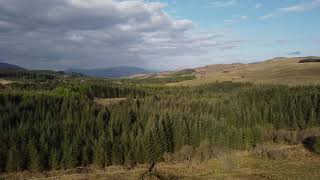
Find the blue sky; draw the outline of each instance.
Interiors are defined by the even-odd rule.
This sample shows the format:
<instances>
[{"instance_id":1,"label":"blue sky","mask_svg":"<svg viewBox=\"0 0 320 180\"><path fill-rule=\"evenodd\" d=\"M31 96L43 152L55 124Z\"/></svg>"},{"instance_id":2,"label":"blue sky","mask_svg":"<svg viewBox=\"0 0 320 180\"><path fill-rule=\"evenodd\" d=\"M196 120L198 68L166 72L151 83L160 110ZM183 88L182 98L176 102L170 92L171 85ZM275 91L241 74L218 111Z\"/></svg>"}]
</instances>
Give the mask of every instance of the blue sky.
<instances>
[{"instance_id":1,"label":"blue sky","mask_svg":"<svg viewBox=\"0 0 320 180\"><path fill-rule=\"evenodd\" d=\"M16 64L32 69L46 69L63 70L69 68L104 68L119 66L134 66L157 70L163 70L188 68L220 63L255 62L281 56L320 56L320 0L160 0L30 0L26 1L16 0L0 0L0 61Z\"/></svg>"},{"instance_id":2,"label":"blue sky","mask_svg":"<svg viewBox=\"0 0 320 180\"><path fill-rule=\"evenodd\" d=\"M173 1L167 0L160 1L168 4L166 12L176 18L184 18L192 20L196 25L194 32L198 31L218 33L225 33L232 39L244 40L239 45L231 49L223 51L211 53L212 57L221 57L221 60L211 59L213 60L207 60L213 63L257 61L278 56L301 56L320 55L320 1L314 0L243 0L175 0Z\"/></svg>"}]
</instances>

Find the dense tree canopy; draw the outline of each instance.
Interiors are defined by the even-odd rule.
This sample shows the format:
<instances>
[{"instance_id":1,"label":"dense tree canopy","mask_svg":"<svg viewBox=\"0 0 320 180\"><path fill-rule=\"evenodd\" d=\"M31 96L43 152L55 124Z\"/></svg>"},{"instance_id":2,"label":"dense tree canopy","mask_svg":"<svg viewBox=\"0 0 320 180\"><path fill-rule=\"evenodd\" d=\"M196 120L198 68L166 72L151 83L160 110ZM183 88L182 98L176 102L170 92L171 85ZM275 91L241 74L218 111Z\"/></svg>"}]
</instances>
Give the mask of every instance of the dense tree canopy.
<instances>
[{"instance_id":1,"label":"dense tree canopy","mask_svg":"<svg viewBox=\"0 0 320 180\"><path fill-rule=\"evenodd\" d=\"M211 147L220 147L236 149L249 149L260 143L267 141L276 141L276 135L269 134L280 130L297 131L320 126L320 86L293 87L273 85L257 85L227 82L211 84L195 87L169 87L153 85L135 85L128 83L114 83L101 80L74 81L68 82L53 79L50 83L13 83L0 91L0 171L19 171L27 169L33 171L71 168L79 166L95 165L100 168L111 165L130 163L140 163L162 161L165 153L189 152L194 148L203 159ZM103 106L95 103L94 98L126 98L125 100L108 106Z\"/></svg>"}]
</instances>

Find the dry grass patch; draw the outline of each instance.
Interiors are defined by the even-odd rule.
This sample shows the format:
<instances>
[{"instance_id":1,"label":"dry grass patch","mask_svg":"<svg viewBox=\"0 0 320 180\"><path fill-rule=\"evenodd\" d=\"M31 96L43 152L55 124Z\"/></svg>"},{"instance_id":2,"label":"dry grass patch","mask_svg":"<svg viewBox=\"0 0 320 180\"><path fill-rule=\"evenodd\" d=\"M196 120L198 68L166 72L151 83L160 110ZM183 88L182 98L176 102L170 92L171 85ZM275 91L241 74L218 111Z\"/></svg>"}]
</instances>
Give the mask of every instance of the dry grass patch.
<instances>
[{"instance_id":1,"label":"dry grass patch","mask_svg":"<svg viewBox=\"0 0 320 180\"><path fill-rule=\"evenodd\" d=\"M99 105L106 106L108 106L120 103L127 100L127 98L95 98L94 101L96 103Z\"/></svg>"},{"instance_id":2,"label":"dry grass patch","mask_svg":"<svg viewBox=\"0 0 320 180\"><path fill-rule=\"evenodd\" d=\"M0 79L0 84L2 85L6 85L14 82L12 81L1 79Z\"/></svg>"},{"instance_id":3,"label":"dry grass patch","mask_svg":"<svg viewBox=\"0 0 320 180\"><path fill-rule=\"evenodd\" d=\"M315 179L320 179L320 156L310 152L304 148L302 144L293 146L285 145L273 145L275 144L269 146L276 150L285 150L288 154L287 158L282 160L274 160L266 158L259 158L255 156L254 152L250 151L236 151L224 154L215 159L210 160L202 163L179 163L175 164L169 163L160 163L156 164L154 174L147 175L145 179L165 179L163 180L176 179L191 180L195 179L199 180L216 179L245 180L268 179L306 179L310 180ZM137 165L134 169L128 170L122 166L112 166L101 170L93 168L79 168L71 170L53 171L42 173L35 173L28 172L7 174L1 178L14 179L43 179L47 178L52 179L107 179L114 180L119 179L123 180L140 179L142 174L144 174L148 169L148 165Z\"/></svg>"}]
</instances>

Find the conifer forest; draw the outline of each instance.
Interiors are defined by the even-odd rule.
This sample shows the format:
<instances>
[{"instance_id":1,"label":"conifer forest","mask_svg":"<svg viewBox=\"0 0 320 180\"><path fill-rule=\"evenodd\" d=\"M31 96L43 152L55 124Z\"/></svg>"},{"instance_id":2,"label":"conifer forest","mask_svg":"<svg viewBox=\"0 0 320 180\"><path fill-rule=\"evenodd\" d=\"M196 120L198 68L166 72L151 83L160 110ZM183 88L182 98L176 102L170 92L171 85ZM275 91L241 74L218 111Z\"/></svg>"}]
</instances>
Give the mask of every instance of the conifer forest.
<instances>
[{"instance_id":1,"label":"conifer forest","mask_svg":"<svg viewBox=\"0 0 320 180\"><path fill-rule=\"evenodd\" d=\"M205 159L214 156L214 149L248 150L253 149L259 145L268 142L296 144L313 134L310 130L320 127L320 86L315 85L303 86L269 85L256 85L249 83L218 82L194 87L177 86L171 87L160 84L130 83L130 80L123 81L88 78L75 75L65 76L58 74L42 74L38 72L34 74L17 74L9 77L21 80L2 87L0 91L0 172L13 172L26 170L33 171L43 171L65 169L77 167L94 166L100 168L115 165L160 162L168 159L187 160L191 157L190 153L196 154L198 159ZM103 100L109 102L104 104L98 100Z\"/></svg>"}]
</instances>

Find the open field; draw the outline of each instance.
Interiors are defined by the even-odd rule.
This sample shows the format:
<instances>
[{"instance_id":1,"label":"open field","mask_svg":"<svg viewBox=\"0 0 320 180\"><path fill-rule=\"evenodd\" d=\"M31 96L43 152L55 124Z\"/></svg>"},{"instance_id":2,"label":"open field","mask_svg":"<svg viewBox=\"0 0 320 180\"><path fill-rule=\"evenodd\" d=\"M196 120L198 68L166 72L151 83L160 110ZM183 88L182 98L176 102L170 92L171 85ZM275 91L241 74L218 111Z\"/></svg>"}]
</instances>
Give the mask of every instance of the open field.
<instances>
[{"instance_id":1,"label":"open field","mask_svg":"<svg viewBox=\"0 0 320 180\"><path fill-rule=\"evenodd\" d=\"M168 85L197 85L215 82L229 81L238 82L252 82L258 84L278 84L297 85L316 84L320 84L320 62L308 63L299 63L300 59L301 60L305 58L274 58L274 59L262 62L249 64L231 64L211 65L199 68L196 68L194 73L197 77L196 79L184 81L176 83L171 83Z\"/></svg>"},{"instance_id":2,"label":"open field","mask_svg":"<svg viewBox=\"0 0 320 180\"><path fill-rule=\"evenodd\" d=\"M287 158L282 160L272 160L264 158L257 158L252 151L238 151L223 155L216 159L201 163L192 162L175 164L163 163L156 164L156 171L162 175L163 179L228 179L247 179L251 180L260 179L304 179L313 180L320 179L320 156L307 151L302 145L289 146L285 145L275 145L276 148L287 152ZM139 165L133 169L129 170L121 166L113 166L100 170L93 168L80 168L62 171L52 171L44 173L38 173L34 174L29 172L7 174L0 176L1 178L16 179L24 178L31 179L42 179L46 178L53 179L131 179L140 179L141 175L147 170L147 165ZM148 179L158 179L154 177Z\"/></svg>"},{"instance_id":3,"label":"open field","mask_svg":"<svg viewBox=\"0 0 320 180\"><path fill-rule=\"evenodd\" d=\"M0 84L2 85L6 85L12 83L12 81L1 79L0 80Z\"/></svg>"}]
</instances>

